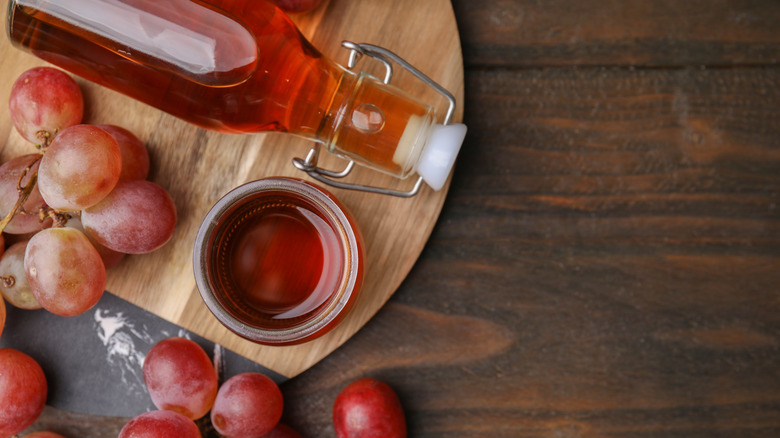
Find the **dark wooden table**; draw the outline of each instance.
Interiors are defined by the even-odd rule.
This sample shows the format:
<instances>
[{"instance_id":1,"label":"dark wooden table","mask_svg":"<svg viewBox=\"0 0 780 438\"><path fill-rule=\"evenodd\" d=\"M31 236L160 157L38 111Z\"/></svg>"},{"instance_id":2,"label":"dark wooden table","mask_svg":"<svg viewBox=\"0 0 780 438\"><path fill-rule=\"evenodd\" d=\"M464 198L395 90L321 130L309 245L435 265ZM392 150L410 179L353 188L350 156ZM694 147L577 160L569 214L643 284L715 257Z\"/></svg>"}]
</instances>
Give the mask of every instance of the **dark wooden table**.
<instances>
[{"instance_id":1,"label":"dark wooden table","mask_svg":"<svg viewBox=\"0 0 780 438\"><path fill-rule=\"evenodd\" d=\"M470 129L445 207L432 237L414 270L387 306L353 339L311 370L283 385L287 422L308 437L332 437L331 408L337 392L352 379L370 375L386 381L397 390L405 407L411 437L780 437L780 3L775 0L607 0L588 2L577 0L454 0L466 65L465 121ZM72 437L114 437L126 419L88 417L47 409L35 427L52 429Z\"/></svg>"}]
</instances>

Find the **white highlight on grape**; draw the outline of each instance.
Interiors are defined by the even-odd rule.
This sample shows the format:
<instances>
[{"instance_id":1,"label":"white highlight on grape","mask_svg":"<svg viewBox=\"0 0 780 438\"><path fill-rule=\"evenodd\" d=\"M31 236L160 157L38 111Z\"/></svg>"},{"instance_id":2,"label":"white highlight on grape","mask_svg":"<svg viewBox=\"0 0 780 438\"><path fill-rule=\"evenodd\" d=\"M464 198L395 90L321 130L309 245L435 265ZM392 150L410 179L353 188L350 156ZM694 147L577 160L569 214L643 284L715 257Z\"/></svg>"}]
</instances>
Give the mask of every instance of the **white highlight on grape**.
<instances>
[{"instance_id":1,"label":"white highlight on grape","mask_svg":"<svg viewBox=\"0 0 780 438\"><path fill-rule=\"evenodd\" d=\"M221 345L215 343L213 350L213 365L219 381L222 381L224 364L223 361L223 349Z\"/></svg>"}]
</instances>

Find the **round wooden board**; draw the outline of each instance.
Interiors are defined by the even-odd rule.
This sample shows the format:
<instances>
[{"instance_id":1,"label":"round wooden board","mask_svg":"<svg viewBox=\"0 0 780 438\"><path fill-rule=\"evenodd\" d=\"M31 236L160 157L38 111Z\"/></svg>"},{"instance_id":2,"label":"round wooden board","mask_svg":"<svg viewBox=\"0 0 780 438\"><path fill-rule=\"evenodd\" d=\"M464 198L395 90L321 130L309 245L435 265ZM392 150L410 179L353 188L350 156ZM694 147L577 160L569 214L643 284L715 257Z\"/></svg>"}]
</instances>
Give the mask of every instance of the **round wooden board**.
<instances>
[{"instance_id":1,"label":"round wooden board","mask_svg":"<svg viewBox=\"0 0 780 438\"><path fill-rule=\"evenodd\" d=\"M365 242L365 277L362 292L352 311L339 327L315 341L291 347L266 347L241 339L224 328L205 307L196 288L192 271L192 245L201 220L214 203L231 189L248 181L269 176L290 176L311 180L292 166L291 158L305 155L311 145L306 141L290 135L271 133L248 135L222 134L201 129L107 89L77 78L84 92L87 110L84 123L120 125L132 131L148 145L152 161L152 170L149 178L167 189L175 200L180 220L173 239L161 249L151 254L129 256L109 272L107 290L164 318L290 378L308 369L350 338L382 307L407 275L425 245L440 212L449 184L437 193L426 186L417 197L407 199L329 188L354 215ZM463 68L459 36L451 3L447 0L329 0L312 13L293 17L305 36L328 57L344 64L349 53L340 46L343 40L376 44L395 52L453 93L459 103L452 121L462 120ZM5 37L0 45L0 101L6 102L14 79L26 69L46 63L14 48ZM0 155L2 161L35 150L17 134L10 121L6 104L0 105L0 138L5 139ZM392 83L435 105L442 114L446 109L446 101L411 75L397 68ZM400 181L363 169L357 169L348 179L353 182L406 189L413 185L414 179ZM357 67L383 75L383 68L376 61L364 60ZM320 164L341 169L345 163L336 157L323 157ZM2 0L2 11L6 10L8 0Z\"/></svg>"}]
</instances>

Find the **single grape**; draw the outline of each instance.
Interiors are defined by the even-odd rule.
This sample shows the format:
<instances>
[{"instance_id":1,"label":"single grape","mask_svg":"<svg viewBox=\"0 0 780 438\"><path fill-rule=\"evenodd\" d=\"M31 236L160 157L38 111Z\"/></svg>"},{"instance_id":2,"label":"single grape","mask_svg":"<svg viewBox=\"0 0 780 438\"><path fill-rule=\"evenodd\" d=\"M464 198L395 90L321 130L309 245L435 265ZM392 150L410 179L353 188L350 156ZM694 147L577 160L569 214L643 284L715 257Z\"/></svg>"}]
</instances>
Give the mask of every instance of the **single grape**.
<instances>
[{"instance_id":1,"label":"single grape","mask_svg":"<svg viewBox=\"0 0 780 438\"><path fill-rule=\"evenodd\" d=\"M301 438L300 434L290 427L282 423L278 423L271 431L261 437L262 438Z\"/></svg>"},{"instance_id":2,"label":"single grape","mask_svg":"<svg viewBox=\"0 0 780 438\"><path fill-rule=\"evenodd\" d=\"M308 12L316 8L323 0L274 0L274 2L279 8L288 13L301 13Z\"/></svg>"},{"instance_id":3,"label":"single grape","mask_svg":"<svg viewBox=\"0 0 780 438\"><path fill-rule=\"evenodd\" d=\"M30 434L25 435L23 438L65 438L64 436L54 432L48 431L37 431L39 432L34 432Z\"/></svg>"},{"instance_id":4,"label":"single grape","mask_svg":"<svg viewBox=\"0 0 780 438\"><path fill-rule=\"evenodd\" d=\"M281 417L283 409L283 398L281 392L275 382L263 374L257 373L243 373L234 376L223 383L218 392L211 414L212 424L219 433L229 438L258 438L271 431L278 423Z\"/></svg>"},{"instance_id":5,"label":"single grape","mask_svg":"<svg viewBox=\"0 0 780 438\"><path fill-rule=\"evenodd\" d=\"M118 438L201 438L200 432L194 421L176 412L164 410L158 411L151 411L137 416L126 423L119 433Z\"/></svg>"},{"instance_id":6,"label":"single grape","mask_svg":"<svg viewBox=\"0 0 780 438\"><path fill-rule=\"evenodd\" d=\"M67 220L66 226L84 232L87 237L98 252L104 264L106 271L116 266L124 257L126 254L112 250L102 245L96 241L84 230L83 225L79 217L73 217Z\"/></svg>"},{"instance_id":7,"label":"single grape","mask_svg":"<svg viewBox=\"0 0 780 438\"><path fill-rule=\"evenodd\" d=\"M145 383L154 404L158 409L175 411L193 420L203 417L211 408L217 393L218 385L217 374L209 358L205 352L198 344L191 340L179 337L163 339L150 349L144 361L142 370Z\"/></svg>"},{"instance_id":8,"label":"single grape","mask_svg":"<svg viewBox=\"0 0 780 438\"><path fill-rule=\"evenodd\" d=\"M95 126L82 124L69 127L58 134L44 153L38 172L38 183L41 195L49 206L55 209L65 211L77 211L90 207L104 198L116 186L121 170L121 152L117 142L109 133Z\"/></svg>"},{"instance_id":9,"label":"single grape","mask_svg":"<svg viewBox=\"0 0 780 438\"><path fill-rule=\"evenodd\" d=\"M151 252L161 247L172 237L177 220L176 207L167 191L153 182L142 180L122 180L108 196L96 205L83 211L80 219L87 233L99 243L113 250L128 254L135 254Z\"/></svg>"},{"instance_id":10,"label":"single grape","mask_svg":"<svg viewBox=\"0 0 780 438\"><path fill-rule=\"evenodd\" d=\"M81 122L83 115L84 103L81 91L75 81L67 74L59 70L48 67L37 67L26 71L19 76L11 88L9 103L10 116L14 125L20 134L27 140L35 144L47 144L58 132Z\"/></svg>"},{"instance_id":11,"label":"single grape","mask_svg":"<svg viewBox=\"0 0 780 438\"><path fill-rule=\"evenodd\" d=\"M27 280L35 297L44 309L61 316L73 316L83 313L95 305L102 296L106 282L106 271L99 254L82 232L72 228L60 227L62 228L50 228L37 233L28 242L24 262Z\"/></svg>"},{"instance_id":12,"label":"single grape","mask_svg":"<svg viewBox=\"0 0 780 438\"><path fill-rule=\"evenodd\" d=\"M39 416L44 408L47 396L47 383L46 378L39 364L31 357L15 349L3 348L0 352L0 437L12 436L22 431L31 425Z\"/></svg>"},{"instance_id":13,"label":"single grape","mask_svg":"<svg viewBox=\"0 0 780 438\"><path fill-rule=\"evenodd\" d=\"M6 318L6 308L5 301L1 296L0 298L0 337L2 337L2 335Z\"/></svg>"},{"instance_id":14,"label":"single grape","mask_svg":"<svg viewBox=\"0 0 780 438\"><path fill-rule=\"evenodd\" d=\"M121 151L122 161L122 169L120 175L120 179L146 179L148 175L150 167L150 160L147 148L140 139L127 129L113 125L97 125L114 137L117 141Z\"/></svg>"},{"instance_id":15,"label":"single grape","mask_svg":"<svg viewBox=\"0 0 780 438\"><path fill-rule=\"evenodd\" d=\"M352 438L356 437L373 438L406 438L407 432L405 416L399 399L391 387L384 382L367 377L353 381L339 393L334 403L333 414L333 422L335 431L338 438Z\"/></svg>"},{"instance_id":16,"label":"single grape","mask_svg":"<svg viewBox=\"0 0 780 438\"><path fill-rule=\"evenodd\" d=\"M3 297L12 305L18 308L30 310L42 308L33 294L26 277L26 272L24 266L24 257L28 241L22 241L11 245L0 258L0 288Z\"/></svg>"},{"instance_id":17,"label":"single grape","mask_svg":"<svg viewBox=\"0 0 780 438\"><path fill-rule=\"evenodd\" d=\"M18 185L26 186L30 181L31 176L38 171L40 154L29 154L13 158L0 166L0 218L5 217L15 205L19 197ZM50 219L42 223L37 216L38 211L45 203L37 186L34 186L23 206L24 212L17 211L14 217L7 225L3 231L10 234L23 234L35 232L51 224ZM21 180L26 168L32 164L31 168Z\"/></svg>"}]
</instances>

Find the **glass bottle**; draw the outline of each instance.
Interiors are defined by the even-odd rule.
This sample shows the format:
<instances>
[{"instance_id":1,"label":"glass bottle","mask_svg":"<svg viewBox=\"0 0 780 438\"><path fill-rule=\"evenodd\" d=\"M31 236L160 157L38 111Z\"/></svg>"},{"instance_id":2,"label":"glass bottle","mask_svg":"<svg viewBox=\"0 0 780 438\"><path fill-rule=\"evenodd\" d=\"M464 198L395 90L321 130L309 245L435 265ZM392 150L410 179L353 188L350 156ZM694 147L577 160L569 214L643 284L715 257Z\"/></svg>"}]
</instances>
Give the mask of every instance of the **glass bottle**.
<instances>
[{"instance_id":1,"label":"glass bottle","mask_svg":"<svg viewBox=\"0 0 780 438\"><path fill-rule=\"evenodd\" d=\"M364 73L355 73L326 58L304 38L285 13L266 0L165 0L10 0L7 21L9 37L14 44L53 64L204 128L225 132L244 132L282 131L305 137L325 146L328 151L401 178L416 172L436 191L444 184L466 131L463 125L437 125L433 107L396 88Z\"/></svg>"}]
</instances>

